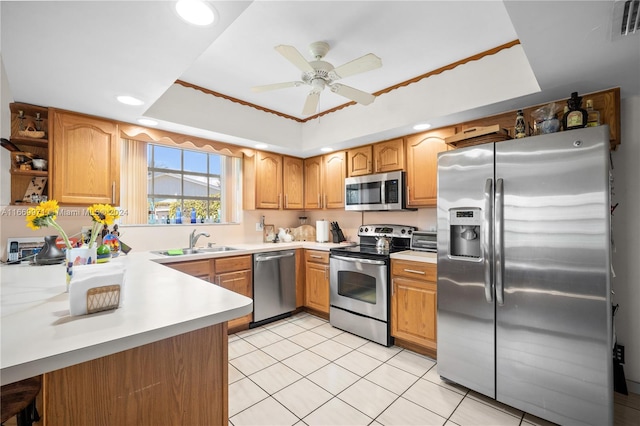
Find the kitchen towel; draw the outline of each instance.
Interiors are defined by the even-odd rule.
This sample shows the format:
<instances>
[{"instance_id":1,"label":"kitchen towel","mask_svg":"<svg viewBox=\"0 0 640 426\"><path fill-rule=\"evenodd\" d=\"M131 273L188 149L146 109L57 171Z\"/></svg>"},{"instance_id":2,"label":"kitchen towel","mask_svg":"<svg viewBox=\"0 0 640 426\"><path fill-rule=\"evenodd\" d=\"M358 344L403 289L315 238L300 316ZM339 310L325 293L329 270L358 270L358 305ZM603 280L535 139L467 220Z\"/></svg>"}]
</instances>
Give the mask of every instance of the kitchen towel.
<instances>
[{"instance_id":1,"label":"kitchen towel","mask_svg":"<svg viewBox=\"0 0 640 426\"><path fill-rule=\"evenodd\" d=\"M320 220L321 221L316 221L316 241L319 242L328 242L329 240L329 223L328 221Z\"/></svg>"},{"instance_id":2,"label":"kitchen towel","mask_svg":"<svg viewBox=\"0 0 640 426\"><path fill-rule=\"evenodd\" d=\"M73 316L96 312L109 309L115 309L121 305L124 291L125 273L126 270L123 264L111 263L103 264L81 265L73 267L73 274L69 288L69 292L70 314Z\"/></svg>"}]
</instances>

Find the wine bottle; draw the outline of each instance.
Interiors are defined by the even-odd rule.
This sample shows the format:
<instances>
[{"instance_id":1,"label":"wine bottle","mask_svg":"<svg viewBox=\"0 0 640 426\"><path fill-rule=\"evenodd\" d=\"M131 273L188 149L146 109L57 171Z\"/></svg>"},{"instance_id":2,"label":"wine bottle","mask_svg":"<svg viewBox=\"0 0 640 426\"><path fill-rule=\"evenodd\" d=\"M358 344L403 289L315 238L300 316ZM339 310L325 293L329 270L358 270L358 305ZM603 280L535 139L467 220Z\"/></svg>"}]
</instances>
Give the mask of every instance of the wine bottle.
<instances>
[{"instance_id":1,"label":"wine bottle","mask_svg":"<svg viewBox=\"0 0 640 426\"><path fill-rule=\"evenodd\" d=\"M516 119L515 124L515 138L524 138L526 135L526 126L525 121L522 110L518 110Z\"/></svg>"}]
</instances>

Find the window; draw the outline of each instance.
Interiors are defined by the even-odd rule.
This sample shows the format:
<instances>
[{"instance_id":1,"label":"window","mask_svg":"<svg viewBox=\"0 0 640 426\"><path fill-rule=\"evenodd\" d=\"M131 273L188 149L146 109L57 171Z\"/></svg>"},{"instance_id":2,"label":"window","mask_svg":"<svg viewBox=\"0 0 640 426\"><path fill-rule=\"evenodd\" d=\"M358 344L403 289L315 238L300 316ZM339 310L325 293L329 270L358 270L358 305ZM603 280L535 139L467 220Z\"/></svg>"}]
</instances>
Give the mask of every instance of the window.
<instances>
[{"instance_id":1,"label":"window","mask_svg":"<svg viewBox=\"0 0 640 426\"><path fill-rule=\"evenodd\" d=\"M196 223L227 223L239 221L240 191L241 185L240 181L241 159L203 151L190 150L148 143L147 148L147 198L149 223L190 223L194 214Z\"/></svg>"}]
</instances>

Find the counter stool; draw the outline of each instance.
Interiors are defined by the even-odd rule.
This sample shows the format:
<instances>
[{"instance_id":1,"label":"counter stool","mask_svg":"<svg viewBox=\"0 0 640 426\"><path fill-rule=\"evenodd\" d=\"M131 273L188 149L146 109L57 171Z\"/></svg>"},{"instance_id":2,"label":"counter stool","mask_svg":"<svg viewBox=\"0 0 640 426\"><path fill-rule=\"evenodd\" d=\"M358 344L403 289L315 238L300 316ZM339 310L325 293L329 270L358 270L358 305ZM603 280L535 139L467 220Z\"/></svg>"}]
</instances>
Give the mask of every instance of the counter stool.
<instances>
[{"instance_id":1,"label":"counter stool","mask_svg":"<svg viewBox=\"0 0 640 426\"><path fill-rule=\"evenodd\" d=\"M18 426L29 426L40 420L36 407L35 401L41 387L41 375L2 386L0 395L1 411L0 423L3 423L15 415Z\"/></svg>"}]
</instances>

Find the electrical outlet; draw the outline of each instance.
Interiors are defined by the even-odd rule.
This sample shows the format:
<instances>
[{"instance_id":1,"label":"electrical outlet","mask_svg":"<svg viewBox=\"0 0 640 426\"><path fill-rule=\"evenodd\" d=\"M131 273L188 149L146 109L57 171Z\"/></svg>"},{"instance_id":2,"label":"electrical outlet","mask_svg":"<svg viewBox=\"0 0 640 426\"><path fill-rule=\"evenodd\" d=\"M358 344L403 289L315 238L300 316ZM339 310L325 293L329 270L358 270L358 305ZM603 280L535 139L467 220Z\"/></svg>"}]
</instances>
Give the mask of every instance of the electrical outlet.
<instances>
[{"instance_id":1,"label":"electrical outlet","mask_svg":"<svg viewBox=\"0 0 640 426\"><path fill-rule=\"evenodd\" d=\"M257 232L262 231L263 231L263 226L261 222L257 222L256 225L256 230Z\"/></svg>"}]
</instances>

